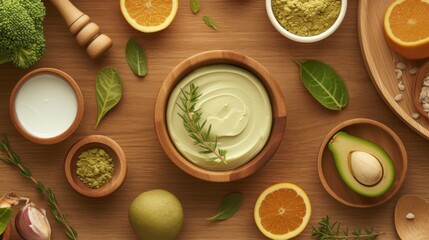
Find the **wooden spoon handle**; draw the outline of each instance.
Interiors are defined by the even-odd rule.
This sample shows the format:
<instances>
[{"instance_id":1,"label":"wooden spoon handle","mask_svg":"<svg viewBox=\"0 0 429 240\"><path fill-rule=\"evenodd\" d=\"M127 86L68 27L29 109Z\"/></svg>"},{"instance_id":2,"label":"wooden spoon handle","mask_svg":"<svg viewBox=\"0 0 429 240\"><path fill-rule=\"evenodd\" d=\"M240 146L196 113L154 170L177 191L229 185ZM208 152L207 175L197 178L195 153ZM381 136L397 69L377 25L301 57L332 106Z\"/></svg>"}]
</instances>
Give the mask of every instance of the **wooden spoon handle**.
<instances>
[{"instance_id":1,"label":"wooden spoon handle","mask_svg":"<svg viewBox=\"0 0 429 240\"><path fill-rule=\"evenodd\" d=\"M58 10L60 12L69 28L69 31L75 36L77 41L80 46L85 47L88 54L91 58L95 59L101 56L105 55L112 46L112 40L106 35L100 33L100 29L98 25L90 21L90 18L73 5L69 0L50 0L53 4Z\"/></svg>"}]
</instances>

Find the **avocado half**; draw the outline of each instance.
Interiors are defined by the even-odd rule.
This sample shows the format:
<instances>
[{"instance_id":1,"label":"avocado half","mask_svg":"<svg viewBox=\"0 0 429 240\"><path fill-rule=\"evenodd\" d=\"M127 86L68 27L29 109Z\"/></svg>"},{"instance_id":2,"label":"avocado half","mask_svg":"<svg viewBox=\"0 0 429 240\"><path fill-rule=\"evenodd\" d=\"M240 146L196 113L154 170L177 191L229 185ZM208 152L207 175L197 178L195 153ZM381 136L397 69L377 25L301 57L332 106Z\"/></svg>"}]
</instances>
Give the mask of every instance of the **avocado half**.
<instances>
[{"instance_id":1,"label":"avocado half","mask_svg":"<svg viewBox=\"0 0 429 240\"><path fill-rule=\"evenodd\" d=\"M395 179L395 168L392 160L390 157L381 147L374 143L365 139L350 135L340 131L334 135L328 144L328 148L332 153L338 173L347 186L357 193L367 197L377 197L381 196L389 190L393 184ZM382 176L373 186L365 185L358 181L351 167L351 159L350 157L352 153L358 151L367 153L373 156L381 164ZM371 167L368 163L367 167Z\"/></svg>"}]
</instances>

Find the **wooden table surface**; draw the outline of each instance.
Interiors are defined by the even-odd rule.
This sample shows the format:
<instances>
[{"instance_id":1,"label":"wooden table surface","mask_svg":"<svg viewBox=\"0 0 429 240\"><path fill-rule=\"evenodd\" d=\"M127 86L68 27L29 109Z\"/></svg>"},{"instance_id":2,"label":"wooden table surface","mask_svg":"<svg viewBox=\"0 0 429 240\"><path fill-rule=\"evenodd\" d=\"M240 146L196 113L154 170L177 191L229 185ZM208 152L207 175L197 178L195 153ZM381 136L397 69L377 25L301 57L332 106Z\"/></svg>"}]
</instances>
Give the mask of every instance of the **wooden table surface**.
<instances>
[{"instance_id":1,"label":"wooden table surface","mask_svg":"<svg viewBox=\"0 0 429 240\"><path fill-rule=\"evenodd\" d=\"M254 205L259 194L270 185L281 182L295 183L306 191L312 203L313 212L309 225L297 239L311 239L311 226L316 226L323 216L328 215L352 227L374 226L378 230L387 233L379 239L398 239L394 226L393 216L395 204L400 196L410 193L429 199L428 179L429 175L429 153L428 142L400 121L378 95L364 66L360 50L357 29L358 0L349 1L348 12L340 28L329 38L319 43L303 44L293 42L280 35L269 22L265 8L265 1L239 0L235 1L221 0L201 1L202 7L199 15L192 14L187 1L181 0L178 13L170 27L158 33L143 34L130 27L121 14L118 1L93 1L75 0L74 4L99 24L103 32L112 38L114 46L110 54L99 61L90 60L86 54L76 43L53 5L46 1L47 14L45 22L47 49L43 59L31 68L52 67L60 69L73 76L82 89L86 108L82 122L77 130L70 138L58 144L45 146L30 142L19 134L10 121L8 105L10 94L14 85L28 70L17 70L9 64L0 65L0 132L8 135L11 145L35 176L55 191L62 210L66 212L70 223L84 240L137 239L128 222L128 208L132 200L141 192L156 188L166 189L178 196L184 206L185 220L179 239L263 239L253 220ZM265 66L279 83L285 98L288 116L286 130L282 144L270 162L255 174L243 180L230 183L213 183L199 180L183 172L172 163L163 152L157 140L153 124L154 106L158 91L164 79L174 66L186 58L203 51L217 49L232 50L250 56ZM316 163L318 149L326 133L340 122L357 117L369 118L382 122L394 130L403 141L408 152L409 170L404 185L395 197L382 206L363 210L344 206L332 198L323 188L318 177ZM121 145L127 157L129 170L125 183L115 194L103 199L89 199L78 194L68 185L63 170L63 162L68 149L78 140L90 134L101 134L111 137ZM325 109L312 98L299 79L297 66L292 62L291 57L298 59L318 59L334 67L344 79L350 94L350 103L343 111L336 112ZM107 115L98 128L94 128L96 119L95 82L97 71L106 66L113 66L119 71L123 81L124 95L118 106ZM38 195L32 183L20 176L16 169L0 162L0 194L12 191L30 198L41 206L46 206L46 201ZM149 65L148 75L142 80L132 74L124 56L126 42L133 36L146 49ZM224 222L210 223L205 219L213 214L224 195L233 191L243 192L245 199L242 208L234 217ZM53 239L66 239L61 226L49 215L53 232ZM209 28L201 21L204 15L210 15L219 25L218 32ZM14 232L14 239L19 239Z\"/></svg>"}]
</instances>

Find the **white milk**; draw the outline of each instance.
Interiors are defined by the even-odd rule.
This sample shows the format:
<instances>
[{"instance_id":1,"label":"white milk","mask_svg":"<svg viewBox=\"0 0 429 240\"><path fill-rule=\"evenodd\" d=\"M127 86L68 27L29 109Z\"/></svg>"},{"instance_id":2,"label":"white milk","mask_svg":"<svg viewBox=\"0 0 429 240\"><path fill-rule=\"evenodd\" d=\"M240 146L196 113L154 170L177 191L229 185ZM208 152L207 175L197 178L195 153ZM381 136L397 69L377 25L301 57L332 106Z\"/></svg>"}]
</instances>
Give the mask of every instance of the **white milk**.
<instances>
[{"instance_id":1,"label":"white milk","mask_svg":"<svg viewBox=\"0 0 429 240\"><path fill-rule=\"evenodd\" d=\"M17 118L22 127L32 135L41 138L51 138L59 135L66 131L72 124L77 114L78 107L77 98L73 89L68 82L57 75L42 73L31 77L20 89L17 94L15 101L15 109Z\"/></svg>"}]
</instances>

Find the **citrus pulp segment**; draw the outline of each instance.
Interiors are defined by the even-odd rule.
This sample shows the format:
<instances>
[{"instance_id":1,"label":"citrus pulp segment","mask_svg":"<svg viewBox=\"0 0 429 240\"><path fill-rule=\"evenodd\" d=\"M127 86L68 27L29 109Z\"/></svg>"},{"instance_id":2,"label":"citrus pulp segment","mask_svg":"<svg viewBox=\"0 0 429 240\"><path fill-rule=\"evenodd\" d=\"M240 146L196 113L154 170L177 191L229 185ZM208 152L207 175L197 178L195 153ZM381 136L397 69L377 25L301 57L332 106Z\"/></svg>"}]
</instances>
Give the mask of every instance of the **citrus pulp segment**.
<instances>
[{"instance_id":1,"label":"citrus pulp segment","mask_svg":"<svg viewBox=\"0 0 429 240\"><path fill-rule=\"evenodd\" d=\"M147 32L147 33L160 31L164 29L169 26L175 17L178 9L178 0L120 0L121 11L124 17L129 24L134 28L142 32Z\"/></svg>"},{"instance_id":2,"label":"citrus pulp segment","mask_svg":"<svg viewBox=\"0 0 429 240\"><path fill-rule=\"evenodd\" d=\"M311 214L311 205L308 197L304 191L296 185L289 183L279 183L267 188L259 197L255 205L254 216L256 224L261 232L268 238L281 240L282 239L289 239L294 237L301 233L308 224Z\"/></svg>"},{"instance_id":3,"label":"citrus pulp segment","mask_svg":"<svg viewBox=\"0 0 429 240\"><path fill-rule=\"evenodd\" d=\"M391 4L387 10L384 19L384 30L387 42L391 48L403 56L410 59L420 59L429 57L429 0L397 0Z\"/></svg>"}]
</instances>

